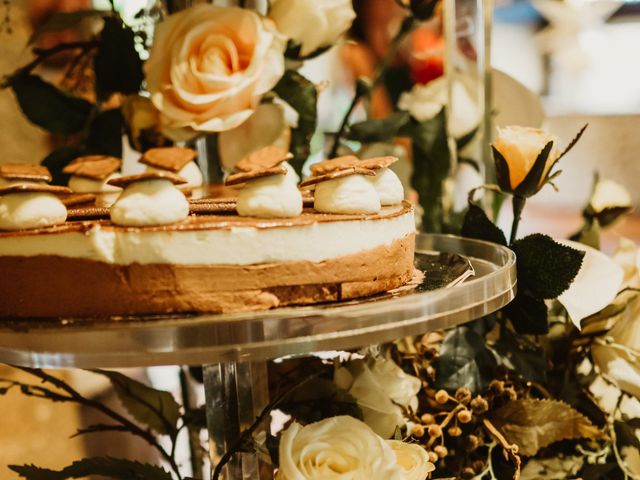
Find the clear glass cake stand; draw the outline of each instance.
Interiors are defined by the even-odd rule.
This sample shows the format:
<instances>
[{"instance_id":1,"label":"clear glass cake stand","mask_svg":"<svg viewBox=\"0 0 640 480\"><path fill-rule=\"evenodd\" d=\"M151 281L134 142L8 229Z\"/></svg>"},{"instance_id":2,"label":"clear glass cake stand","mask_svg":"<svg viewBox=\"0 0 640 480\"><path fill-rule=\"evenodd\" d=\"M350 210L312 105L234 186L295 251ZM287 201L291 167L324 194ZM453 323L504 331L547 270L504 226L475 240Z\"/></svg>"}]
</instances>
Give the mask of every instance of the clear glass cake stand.
<instances>
[{"instance_id":1,"label":"clear glass cake stand","mask_svg":"<svg viewBox=\"0 0 640 480\"><path fill-rule=\"evenodd\" d=\"M450 288L417 288L355 301L317 306L285 308L268 311L233 314L181 315L109 319L0 319L0 363L45 368L116 368L164 365L203 365L208 423L213 464L268 403L267 360L285 356L298 356L320 351L350 349L455 326L498 310L514 298L516 283L515 254L509 249L492 243L446 235L418 234L416 240L416 268L423 270L427 280L448 267L424 261L440 251L467 257L475 272L474 276ZM253 455L239 454L227 466L224 479L267 478L261 473L258 459Z\"/></svg>"}]
</instances>

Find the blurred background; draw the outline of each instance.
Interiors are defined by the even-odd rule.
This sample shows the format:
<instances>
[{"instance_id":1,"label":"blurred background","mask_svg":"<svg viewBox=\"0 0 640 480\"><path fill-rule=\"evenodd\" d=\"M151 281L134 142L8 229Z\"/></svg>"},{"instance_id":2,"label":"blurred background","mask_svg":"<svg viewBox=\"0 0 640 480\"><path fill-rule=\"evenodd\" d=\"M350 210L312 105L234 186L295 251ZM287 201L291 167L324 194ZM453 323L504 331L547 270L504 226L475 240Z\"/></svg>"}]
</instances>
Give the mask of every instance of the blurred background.
<instances>
[{"instance_id":1,"label":"blurred background","mask_svg":"<svg viewBox=\"0 0 640 480\"><path fill-rule=\"evenodd\" d=\"M542 230L558 236L567 236L578 230L581 224L580 212L589 195L594 172L623 184L632 195L636 209L640 204L640 160L640 54L640 3L615 0L498 0L495 6L492 34L491 65L514 78L539 98L545 113L544 127L558 136L564 146L584 123L591 125L583 139L563 162L563 173L557 181L559 193L548 187L533 200L525 218L522 233ZM54 404L36 399L25 399L15 390L0 400L3 413L0 417L0 479L18 478L7 471L6 464L32 462L53 467L65 465L74 459L97 453L117 455L126 451L130 457L144 460L148 454L141 445L130 444L117 435L66 440L80 426L92 423L88 413L74 406ZM305 73L316 82L328 80L343 88L332 88L324 95L320 109L322 126L330 130L344 113L349 103L353 78L371 72L376 59L384 55L392 31L399 26L398 9L393 0L360 0L354 2L361 18L350 34L360 43L346 45L305 66ZM31 60L27 44L33 29L55 12L110 7L108 0L3 0L0 4L0 78ZM21 114L10 90L0 90L0 143L3 153L0 162L36 163L42 159L57 141L27 121ZM605 239L605 249L621 234L640 241L640 220L634 214L614 226ZM442 62L433 54L412 71L415 77L390 79L399 82L412 82L417 74L423 82L442 75ZM88 32L64 32L44 35L37 42L43 48L70 41ZM149 3L145 0L116 0L115 5L126 20L134 21L134 14ZM382 115L394 106L397 94L391 90L379 93L374 104L374 114ZM54 58L41 73L54 81L64 81L58 59ZM442 51L442 39L427 36L413 38L421 48ZM98 397L111 395L105 385L93 385L85 377L76 381ZM537 118L538 103L522 102L520 116ZM17 375L14 370L0 365L0 377ZM506 93L496 86L495 97ZM90 35L92 26L85 25Z\"/></svg>"}]
</instances>

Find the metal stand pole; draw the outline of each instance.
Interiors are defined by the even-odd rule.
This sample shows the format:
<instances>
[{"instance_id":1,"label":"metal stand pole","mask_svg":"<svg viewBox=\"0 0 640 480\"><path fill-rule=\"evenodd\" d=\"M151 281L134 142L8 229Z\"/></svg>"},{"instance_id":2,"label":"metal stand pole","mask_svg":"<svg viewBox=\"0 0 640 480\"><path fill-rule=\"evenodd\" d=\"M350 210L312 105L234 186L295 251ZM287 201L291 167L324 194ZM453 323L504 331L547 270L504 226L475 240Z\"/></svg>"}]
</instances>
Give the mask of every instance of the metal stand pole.
<instances>
[{"instance_id":1,"label":"metal stand pole","mask_svg":"<svg viewBox=\"0 0 640 480\"><path fill-rule=\"evenodd\" d=\"M243 430L253 424L256 418L268 403L268 383L266 363L245 363L230 362L203 366L204 381L210 454L213 468L218 463L222 455L236 442ZM237 453L223 470L223 480L272 480L270 469L263 466L255 453Z\"/></svg>"}]
</instances>

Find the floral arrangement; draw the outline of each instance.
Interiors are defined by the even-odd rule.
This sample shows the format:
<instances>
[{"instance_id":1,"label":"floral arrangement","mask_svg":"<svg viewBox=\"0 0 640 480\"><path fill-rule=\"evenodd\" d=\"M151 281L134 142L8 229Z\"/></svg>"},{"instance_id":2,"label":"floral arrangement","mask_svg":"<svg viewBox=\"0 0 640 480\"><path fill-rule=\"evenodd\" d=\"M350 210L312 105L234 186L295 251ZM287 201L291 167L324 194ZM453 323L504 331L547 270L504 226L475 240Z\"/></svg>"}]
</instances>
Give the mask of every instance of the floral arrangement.
<instances>
[{"instance_id":1,"label":"floral arrangement","mask_svg":"<svg viewBox=\"0 0 640 480\"><path fill-rule=\"evenodd\" d=\"M540 130L520 127L501 128L492 146L496 182L471 190L467 209L459 215L446 215L444 182L452 170L448 134L460 150L476 136L478 116L461 115L456 130L447 133L442 79L433 79L434 63L415 69L414 79L430 79L401 94L396 110L385 117L351 123L351 116L360 103L368 104L403 42L426 20L437 21L441 12L436 1L396 1L406 14L372 78L356 78L354 97L337 132L332 132L329 156L407 138L413 158L412 184L424 209L423 226L506 245L517 253L518 293L513 302L495 314L445 332L434 332L330 359L316 357L271 363L271 403L215 466L211 478L219 479L224 465L239 451L255 451L270 463L277 480L349 478L422 480L426 478L497 479L640 478L640 383L639 254L636 245L624 241L611 259L599 251L599 232L631 209L629 195L609 180L596 180L581 231L570 241L557 241L541 233L518 238L518 228L528 200L557 177L559 162L584 133L584 127L563 151L558 139ZM317 123L318 88L298 71L301 63L323 53L347 32L355 16L349 0L272 0L266 12L205 4L172 13L156 7L139 15L159 22L151 40L145 30L128 27L115 11L88 11L54 15L34 36L67 29L88 19L101 25L92 38L43 50L34 47L35 59L4 79L3 86L12 89L26 117L58 138L60 144L43 161L62 183L61 168L80 154L99 153L122 156L122 136L136 149L214 136L223 166L247 153L244 148L283 143L290 149L299 172L308 157ZM103 431L127 432L145 440L165 461L162 467L122 459L84 458L59 471L29 465L9 467L26 479L63 479L95 474L115 478L184 479L174 453L178 435L184 428L195 433L205 428L204 407L192 409L178 403L170 393L155 390L115 372L95 371L108 378L133 421L41 370L23 369L40 380L40 384L3 380L0 395L19 388L23 394L61 402L74 402L99 411L111 421L76 432L83 435ZM489 192L497 202L510 196L515 216L508 237L492 220L477 196ZM33 72L44 60L62 51L74 53L61 86L49 83ZM275 411L285 420L279 429L268 428ZM287 111L296 113L292 122L285 119ZM144 63L140 53L147 49L150 56Z\"/></svg>"}]
</instances>

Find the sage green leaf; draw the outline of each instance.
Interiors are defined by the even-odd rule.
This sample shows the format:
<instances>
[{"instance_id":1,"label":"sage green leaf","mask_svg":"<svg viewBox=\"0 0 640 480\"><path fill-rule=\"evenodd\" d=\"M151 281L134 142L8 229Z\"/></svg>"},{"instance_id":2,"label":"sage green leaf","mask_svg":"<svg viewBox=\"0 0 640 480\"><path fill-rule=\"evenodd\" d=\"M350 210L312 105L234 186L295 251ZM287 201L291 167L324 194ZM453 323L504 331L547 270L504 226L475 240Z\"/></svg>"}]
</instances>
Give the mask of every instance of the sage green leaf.
<instances>
[{"instance_id":1,"label":"sage green leaf","mask_svg":"<svg viewBox=\"0 0 640 480\"><path fill-rule=\"evenodd\" d=\"M535 456L541 449L561 440L596 439L602 436L601 431L586 417L565 403L557 400L543 399L519 399L508 403L490 413L490 421L500 430L509 442L519 446L518 453L527 456Z\"/></svg>"},{"instance_id":2,"label":"sage green leaf","mask_svg":"<svg viewBox=\"0 0 640 480\"><path fill-rule=\"evenodd\" d=\"M461 232L463 236L493 242L502 245L506 245L507 241L504 234L487 216L483 209L474 203L470 203L464 219Z\"/></svg>"},{"instance_id":3,"label":"sage green leaf","mask_svg":"<svg viewBox=\"0 0 640 480\"><path fill-rule=\"evenodd\" d=\"M102 370L92 370L93 372L109 378L120 401L134 419L161 434L173 435L176 431L176 425L180 415L180 407L171 393L152 388L130 378L118 372Z\"/></svg>"},{"instance_id":4,"label":"sage green leaf","mask_svg":"<svg viewBox=\"0 0 640 480\"><path fill-rule=\"evenodd\" d=\"M526 198L531 196L538 192L543 184L543 177L547 163L547 161L553 147L553 141L549 141L538 155L532 167L523 180L515 189L515 194Z\"/></svg>"},{"instance_id":5,"label":"sage green leaf","mask_svg":"<svg viewBox=\"0 0 640 480\"><path fill-rule=\"evenodd\" d=\"M142 62L135 47L135 36L133 30L127 26L118 18L106 18L100 38L100 43L96 55L94 65L96 77L96 88L99 98L106 99L113 93L134 94L139 92L144 76L142 68Z\"/></svg>"},{"instance_id":6,"label":"sage green leaf","mask_svg":"<svg viewBox=\"0 0 640 480\"><path fill-rule=\"evenodd\" d=\"M350 126L347 134L347 138L364 143L387 142L397 136L400 129L406 125L411 119L410 113L403 111L399 111L381 119L376 119L368 120L356 123Z\"/></svg>"},{"instance_id":7,"label":"sage green leaf","mask_svg":"<svg viewBox=\"0 0 640 480\"><path fill-rule=\"evenodd\" d=\"M273 89L275 93L298 113L298 126L292 130L290 150L294 157L291 162L297 173L301 174L303 164L310 155L310 145L311 139L316 129L317 119L317 90L314 84L299 73L293 70L287 70L283 76Z\"/></svg>"},{"instance_id":8,"label":"sage green leaf","mask_svg":"<svg viewBox=\"0 0 640 480\"><path fill-rule=\"evenodd\" d=\"M120 108L115 108L104 111L98 114L92 121L87 142L87 153L94 154L110 155L118 158L122 157L122 137L124 129L123 118Z\"/></svg>"},{"instance_id":9,"label":"sage green leaf","mask_svg":"<svg viewBox=\"0 0 640 480\"><path fill-rule=\"evenodd\" d=\"M567 289L581 268L583 258L585 253L556 242L549 236L542 234L533 234L516 241L511 247L517 255L517 270L519 289L529 292L533 297L543 299L555 299Z\"/></svg>"},{"instance_id":10,"label":"sage green leaf","mask_svg":"<svg viewBox=\"0 0 640 480\"><path fill-rule=\"evenodd\" d=\"M65 135L77 133L84 129L89 120L93 105L89 102L83 99L69 95L48 82L35 75L27 74L20 74L9 79L9 83L15 94L20 107L25 116L33 123L51 133Z\"/></svg>"},{"instance_id":11,"label":"sage green leaf","mask_svg":"<svg viewBox=\"0 0 640 480\"><path fill-rule=\"evenodd\" d=\"M27 480L61 480L83 478L93 474L119 480L172 480L172 476L166 471L160 467L131 460L106 457L83 458L58 471L42 468L32 465L9 465L9 468Z\"/></svg>"},{"instance_id":12,"label":"sage green leaf","mask_svg":"<svg viewBox=\"0 0 640 480\"><path fill-rule=\"evenodd\" d=\"M33 32L28 41L29 45L35 43L42 35L47 33L64 31L78 26L86 19L95 19L111 14L107 11L88 9L69 12L56 12L52 14L40 25Z\"/></svg>"},{"instance_id":13,"label":"sage green leaf","mask_svg":"<svg viewBox=\"0 0 640 480\"><path fill-rule=\"evenodd\" d=\"M51 152L42 160L41 164L49 169L52 176L52 184L66 186L68 182L70 175L63 173L63 169L73 160L83 154L83 152L80 148L72 146L64 146L56 149Z\"/></svg>"},{"instance_id":14,"label":"sage green leaf","mask_svg":"<svg viewBox=\"0 0 640 480\"><path fill-rule=\"evenodd\" d=\"M436 363L436 369L437 375L435 385L437 389L455 390L462 387L467 387L473 392L479 392L486 389L494 374L494 370L497 365L494 355L487 347L484 337L468 326L463 326L448 331L440 349L440 354Z\"/></svg>"}]
</instances>

